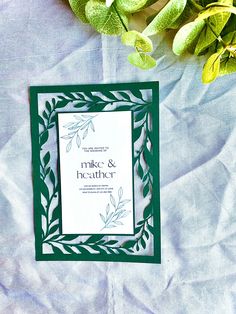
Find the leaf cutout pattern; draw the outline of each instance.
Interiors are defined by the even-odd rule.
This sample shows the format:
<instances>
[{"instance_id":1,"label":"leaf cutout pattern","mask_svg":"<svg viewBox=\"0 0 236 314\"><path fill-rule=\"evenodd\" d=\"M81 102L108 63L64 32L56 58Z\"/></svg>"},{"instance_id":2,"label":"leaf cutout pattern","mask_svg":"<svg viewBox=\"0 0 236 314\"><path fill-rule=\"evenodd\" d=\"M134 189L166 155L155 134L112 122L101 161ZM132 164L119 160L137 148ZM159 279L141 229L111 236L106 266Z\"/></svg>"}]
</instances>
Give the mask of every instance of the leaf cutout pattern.
<instances>
[{"instance_id":1,"label":"leaf cutout pattern","mask_svg":"<svg viewBox=\"0 0 236 314\"><path fill-rule=\"evenodd\" d=\"M57 176L52 169L50 152L45 151L44 145L50 136L49 132L56 125L56 112L62 108L66 107L69 103L73 103L74 108L81 108L85 107L90 111L103 110L107 105L116 104L116 110L126 110L130 108L136 114L136 122L141 123L134 131L136 141L144 132L146 135L141 150L135 158L135 162L137 165L147 143L147 139L151 139L151 132L148 127L148 114L142 115L142 120L138 121L141 116L137 114L149 105L148 100L143 99L142 91L131 89L129 94L127 91L119 91L115 94L111 91L102 91L102 98L90 92L82 92L64 93L64 94L45 102L45 112L38 116L38 122L41 128L41 132L39 136L39 143L41 152L40 169L40 179L41 177L40 191L46 201L45 205L41 205L40 212L45 222L45 229L41 230L42 244L46 243L52 247L52 253L61 254L91 254L91 250L97 254L119 255L120 254L132 254L141 249L154 233L154 229L152 225L152 218L153 214L151 205L147 206L143 214L143 219L136 224L135 231L135 235L133 239L120 243L116 240L105 240L104 234L92 235L86 240L82 242L79 235L62 235L60 229L59 221L60 213L60 205L53 205L53 199L58 199L58 193L59 189ZM105 218L114 211L113 205L109 204L102 215ZM151 187L151 173L148 175L146 171L142 169L142 180L150 180L150 189ZM120 211L123 210L122 205L128 204L130 200L126 199L122 199L118 207ZM68 131L73 132L76 128L73 122L67 124L66 128L72 128ZM118 197L123 198L123 190L121 187L118 191ZM76 121L81 123L81 117L76 116ZM94 126L91 122L90 129L94 132ZM80 147L80 135L76 140ZM127 215L130 213L121 212L120 216ZM130 94L138 98L131 100ZM118 226L120 222L113 224L113 227ZM69 134L67 140L71 140L71 134ZM49 182L51 182L52 188L48 187ZM55 232L52 235L51 231Z\"/></svg>"}]
</instances>

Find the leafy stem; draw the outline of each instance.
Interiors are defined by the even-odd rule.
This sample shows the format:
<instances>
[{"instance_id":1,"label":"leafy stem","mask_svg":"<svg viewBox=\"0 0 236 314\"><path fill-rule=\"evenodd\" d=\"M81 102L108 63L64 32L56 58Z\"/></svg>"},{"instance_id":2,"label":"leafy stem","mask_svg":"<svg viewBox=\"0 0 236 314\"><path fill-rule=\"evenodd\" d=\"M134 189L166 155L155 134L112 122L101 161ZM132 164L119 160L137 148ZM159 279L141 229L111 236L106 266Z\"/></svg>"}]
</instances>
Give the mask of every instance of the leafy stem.
<instances>
[{"instance_id":1,"label":"leafy stem","mask_svg":"<svg viewBox=\"0 0 236 314\"><path fill-rule=\"evenodd\" d=\"M116 6L115 3L112 3L112 7L113 7L121 22L121 23L123 26L126 32L128 32L129 31L124 22L120 14L119 15L119 11L118 11Z\"/></svg>"},{"instance_id":2,"label":"leafy stem","mask_svg":"<svg viewBox=\"0 0 236 314\"><path fill-rule=\"evenodd\" d=\"M89 131L89 127L94 133L95 131L94 125L92 121L97 115L92 115L94 116L82 114L84 115L78 116L79 115L74 115L75 121L67 123L64 127L65 129L66 127L69 132L69 133L61 137L62 139L69 140L69 141L66 147L66 151L68 152L71 150L72 146L72 142L74 138L76 138L76 142L78 149L81 145L81 138L80 134L81 130L83 133L82 137L83 141L87 136Z\"/></svg>"},{"instance_id":3,"label":"leafy stem","mask_svg":"<svg viewBox=\"0 0 236 314\"><path fill-rule=\"evenodd\" d=\"M112 228L123 225L123 221L120 221L121 219L127 217L130 213L131 212L125 209L124 208L125 205L131 201L128 199L122 199L123 194L123 190L121 186L118 191L118 200L117 202L112 194L110 194L110 203L107 204L105 215L101 214L100 212L100 216L104 224L103 228L101 230L108 228ZM113 206L114 210L113 212L111 209L111 205Z\"/></svg>"}]
</instances>

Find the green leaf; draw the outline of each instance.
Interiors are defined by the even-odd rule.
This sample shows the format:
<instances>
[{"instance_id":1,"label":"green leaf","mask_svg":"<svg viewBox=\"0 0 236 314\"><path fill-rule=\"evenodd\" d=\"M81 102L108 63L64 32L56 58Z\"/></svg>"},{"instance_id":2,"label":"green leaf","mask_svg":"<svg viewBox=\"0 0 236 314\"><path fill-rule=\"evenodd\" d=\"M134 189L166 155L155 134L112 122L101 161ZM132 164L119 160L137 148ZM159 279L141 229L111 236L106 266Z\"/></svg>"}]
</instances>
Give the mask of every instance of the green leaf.
<instances>
[{"instance_id":1,"label":"green leaf","mask_svg":"<svg viewBox=\"0 0 236 314\"><path fill-rule=\"evenodd\" d=\"M56 225L52 226L49 230L49 234L53 234L59 229L59 225Z\"/></svg>"},{"instance_id":2,"label":"green leaf","mask_svg":"<svg viewBox=\"0 0 236 314\"><path fill-rule=\"evenodd\" d=\"M44 156L43 158L44 166L46 166L50 160L50 154L48 151Z\"/></svg>"},{"instance_id":3,"label":"green leaf","mask_svg":"<svg viewBox=\"0 0 236 314\"><path fill-rule=\"evenodd\" d=\"M142 228L142 226L138 226L140 227L136 227L135 230L135 234L138 234Z\"/></svg>"},{"instance_id":4,"label":"green leaf","mask_svg":"<svg viewBox=\"0 0 236 314\"><path fill-rule=\"evenodd\" d=\"M131 92L136 98L143 100L143 97L141 91L138 89L132 89Z\"/></svg>"},{"instance_id":5,"label":"green leaf","mask_svg":"<svg viewBox=\"0 0 236 314\"><path fill-rule=\"evenodd\" d=\"M221 33L230 17L231 14L227 12L223 12L212 16L208 19L208 23L204 26L204 28L201 33L196 46L194 53L197 55L201 54L205 50L214 42L217 40L216 36L219 36ZM229 4L233 4L233 0L224 0L224 3Z\"/></svg>"},{"instance_id":6,"label":"green leaf","mask_svg":"<svg viewBox=\"0 0 236 314\"><path fill-rule=\"evenodd\" d=\"M219 74L220 68L220 54L218 53L213 53L215 54L211 55L205 64L203 69L202 78L203 83L207 84L212 82L216 79Z\"/></svg>"},{"instance_id":7,"label":"green leaf","mask_svg":"<svg viewBox=\"0 0 236 314\"><path fill-rule=\"evenodd\" d=\"M119 241L115 240L111 240L105 243L107 245L113 245L117 243Z\"/></svg>"},{"instance_id":8,"label":"green leaf","mask_svg":"<svg viewBox=\"0 0 236 314\"><path fill-rule=\"evenodd\" d=\"M135 129L134 128L133 135L133 140L134 142L138 140L140 138L142 130L142 126L139 127Z\"/></svg>"},{"instance_id":9,"label":"green leaf","mask_svg":"<svg viewBox=\"0 0 236 314\"><path fill-rule=\"evenodd\" d=\"M54 187L55 185L55 176L53 171L51 170L49 174L50 179L53 185Z\"/></svg>"},{"instance_id":10,"label":"green leaf","mask_svg":"<svg viewBox=\"0 0 236 314\"><path fill-rule=\"evenodd\" d=\"M75 254L75 253L69 245L67 245L63 244L63 248L66 249L64 250L71 254Z\"/></svg>"},{"instance_id":11,"label":"green leaf","mask_svg":"<svg viewBox=\"0 0 236 314\"><path fill-rule=\"evenodd\" d=\"M230 18L227 23L224 29L223 30L221 35L223 36L231 32L235 31L236 19L236 15L231 15Z\"/></svg>"},{"instance_id":12,"label":"green leaf","mask_svg":"<svg viewBox=\"0 0 236 314\"><path fill-rule=\"evenodd\" d=\"M202 30L206 22L202 21L195 21L189 23L185 25L181 28L180 29L175 36L173 43L173 51L176 55L180 55L189 49L195 40Z\"/></svg>"},{"instance_id":13,"label":"green leaf","mask_svg":"<svg viewBox=\"0 0 236 314\"><path fill-rule=\"evenodd\" d=\"M143 173L144 175L143 169L140 163L138 165L138 173L141 178L143 178Z\"/></svg>"},{"instance_id":14,"label":"green leaf","mask_svg":"<svg viewBox=\"0 0 236 314\"><path fill-rule=\"evenodd\" d=\"M58 109L63 108L72 100L65 99L61 99L63 100L58 101L56 107Z\"/></svg>"},{"instance_id":15,"label":"green leaf","mask_svg":"<svg viewBox=\"0 0 236 314\"><path fill-rule=\"evenodd\" d=\"M213 2L212 0L200 0L200 5L204 6L204 7Z\"/></svg>"},{"instance_id":16,"label":"green leaf","mask_svg":"<svg viewBox=\"0 0 236 314\"><path fill-rule=\"evenodd\" d=\"M72 10L76 16L77 17L83 22L86 23L88 23L88 21L85 14L85 7L88 1L89 0L69 0L69 3L72 9Z\"/></svg>"},{"instance_id":17,"label":"green leaf","mask_svg":"<svg viewBox=\"0 0 236 314\"><path fill-rule=\"evenodd\" d=\"M40 134L40 141L39 142L41 147L46 143L48 139L48 134L49 136L47 129L46 131Z\"/></svg>"},{"instance_id":18,"label":"green leaf","mask_svg":"<svg viewBox=\"0 0 236 314\"><path fill-rule=\"evenodd\" d=\"M87 239L85 243L95 243L100 240L105 236L103 235L93 235L91 236Z\"/></svg>"},{"instance_id":19,"label":"green leaf","mask_svg":"<svg viewBox=\"0 0 236 314\"><path fill-rule=\"evenodd\" d=\"M125 242L122 244L122 247L128 249L128 248L132 248L136 243L136 240L129 240Z\"/></svg>"},{"instance_id":20,"label":"green leaf","mask_svg":"<svg viewBox=\"0 0 236 314\"><path fill-rule=\"evenodd\" d=\"M45 172L46 177L49 173L51 169L52 168L48 167Z\"/></svg>"},{"instance_id":21,"label":"green leaf","mask_svg":"<svg viewBox=\"0 0 236 314\"><path fill-rule=\"evenodd\" d=\"M47 186L43 180L40 180L40 190L43 195L48 202L49 199L49 191Z\"/></svg>"},{"instance_id":22,"label":"green leaf","mask_svg":"<svg viewBox=\"0 0 236 314\"><path fill-rule=\"evenodd\" d=\"M151 152L149 151L147 147L145 147L144 152L144 159L147 164L151 168L153 161L153 156Z\"/></svg>"},{"instance_id":23,"label":"green leaf","mask_svg":"<svg viewBox=\"0 0 236 314\"><path fill-rule=\"evenodd\" d=\"M124 100L131 101L130 97L126 92L120 91L119 92L119 93L122 97Z\"/></svg>"},{"instance_id":24,"label":"green leaf","mask_svg":"<svg viewBox=\"0 0 236 314\"><path fill-rule=\"evenodd\" d=\"M113 100L117 100L116 96L111 92L107 91L104 91L101 93L109 99Z\"/></svg>"},{"instance_id":25,"label":"green leaf","mask_svg":"<svg viewBox=\"0 0 236 314\"><path fill-rule=\"evenodd\" d=\"M143 216L144 219L148 218L152 213L153 207L152 208L152 203L149 203L147 207L144 209Z\"/></svg>"},{"instance_id":26,"label":"green leaf","mask_svg":"<svg viewBox=\"0 0 236 314\"><path fill-rule=\"evenodd\" d=\"M104 103L100 104L94 104L87 110L92 112L95 111L102 111L107 105L107 103Z\"/></svg>"},{"instance_id":27,"label":"green leaf","mask_svg":"<svg viewBox=\"0 0 236 314\"><path fill-rule=\"evenodd\" d=\"M148 36L155 35L155 34L163 31L166 29L177 20L184 10L187 2L187 0L170 0L166 5L157 15L152 21L146 28L143 32L144 35Z\"/></svg>"},{"instance_id":28,"label":"green leaf","mask_svg":"<svg viewBox=\"0 0 236 314\"><path fill-rule=\"evenodd\" d=\"M151 234L152 233L154 236L154 227L149 224L147 224L147 227Z\"/></svg>"},{"instance_id":29,"label":"green leaf","mask_svg":"<svg viewBox=\"0 0 236 314\"><path fill-rule=\"evenodd\" d=\"M51 244L52 248L54 253L57 254L61 255L63 253L58 247L54 246Z\"/></svg>"},{"instance_id":30,"label":"green leaf","mask_svg":"<svg viewBox=\"0 0 236 314\"><path fill-rule=\"evenodd\" d=\"M74 108L80 108L86 105L87 103L87 101L78 101L80 102L76 104L75 103Z\"/></svg>"},{"instance_id":31,"label":"green leaf","mask_svg":"<svg viewBox=\"0 0 236 314\"><path fill-rule=\"evenodd\" d=\"M236 31L232 31L234 32L231 32L227 34L222 38L225 44L228 45L232 45L236 44Z\"/></svg>"},{"instance_id":32,"label":"green leaf","mask_svg":"<svg viewBox=\"0 0 236 314\"><path fill-rule=\"evenodd\" d=\"M50 114L51 111L51 106L49 102L47 100L45 105L46 107L46 108Z\"/></svg>"},{"instance_id":33,"label":"green leaf","mask_svg":"<svg viewBox=\"0 0 236 314\"><path fill-rule=\"evenodd\" d=\"M58 205L57 207L55 207L52 213L52 216L50 222L52 222L57 219L58 219L60 214L59 207Z\"/></svg>"},{"instance_id":34,"label":"green leaf","mask_svg":"<svg viewBox=\"0 0 236 314\"><path fill-rule=\"evenodd\" d=\"M43 113L43 117L47 120L48 119L48 115L44 109Z\"/></svg>"},{"instance_id":35,"label":"green leaf","mask_svg":"<svg viewBox=\"0 0 236 314\"><path fill-rule=\"evenodd\" d=\"M91 25L100 33L111 35L121 35L127 29L128 25L128 19L126 15L122 12L118 12L114 6L107 7L104 1L100 0L89 0L85 7L86 16Z\"/></svg>"},{"instance_id":36,"label":"green leaf","mask_svg":"<svg viewBox=\"0 0 236 314\"><path fill-rule=\"evenodd\" d=\"M76 100L76 98L72 92L64 92L64 95L70 99L71 100Z\"/></svg>"},{"instance_id":37,"label":"green leaf","mask_svg":"<svg viewBox=\"0 0 236 314\"><path fill-rule=\"evenodd\" d=\"M146 24L149 25L157 15L158 13L158 11L153 14L149 15L146 19Z\"/></svg>"},{"instance_id":38,"label":"green leaf","mask_svg":"<svg viewBox=\"0 0 236 314\"><path fill-rule=\"evenodd\" d=\"M156 66L156 60L154 59L150 56L143 53L133 52L135 53L131 53L128 57L128 59L131 64L144 70L147 70L152 68Z\"/></svg>"},{"instance_id":39,"label":"green leaf","mask_svg":"<svg viewBox=\"0 0 236 314\"><path fill-rule=\"evenodd\" d=\"M46 128L44 120L41 116L38 116L38 122Z\"/></svg>"},{"instance_id":40,"label":"green leaf","mask_svg":"<svg viewBox=\"0 0 236 314\"><path fill-rule=\"evenodd\" d=\"M80 252L81 253L85 255L91 254L90 253L86 248L81 246L82 245L77 245L76 247ZM100 252L101 252L101 251L99 247L95 247L95 246L92 248Z\"/></svg>"},{"instance_id":41,"label":"green leaf","mask_svg":"<svg viewBox=\"0 0 236 314\"><path fill-rule=\"evenodd\" d=\"M77 236L79 235L65 235L62 240L65 241L71 241L79 237Z\"/></svg>"},{"instance_id":42,"label":"green leaf","mask_svg":"<svg viewBox=\"0 0 236 314\"><path fill-rule=\"evenodd\" d=\"M45 216L46 218L46 212L44 207L41 203L40 205L40 210L41 214Z\"/></svg>"},{"instance_id":43,"label":"green leaf","mask_svg":"<svg viewBox=\"0 0 236 314\"><path fill-rule=\"evenodd\" d=\"M193 9L191 7L188 2L187 3L184 10L180 16L167 28L173 29L177 29L186 22L187 22L194 13Z\"/></svg>"},{"instance_id":44,"label":"green leaf","mask_svg":"<svg viewBox=\"0 0 236 314\"><path fill-rule=\"evenodd\" d=\"M213 6L209 7L206 9L200 12L198 16L195 21L202 20L206 19L214 15L221 13L221 14L225 12L236 14L236 7L232 6L221 5L217 3Z\"/></svg>"},{"instance_id":45,"label":"green leaf","mask_svg":"<svg viewBox=\"0 0 236 314\"><path fill-rule=\"evenodd\" d=\"M144 229L144 234L147 240L149 239L149 233L145 230Z\"/></svg>"},{"instance_id":46,"label":"green leaf","mask_svg":"<svg viewBox=\"0 0 236 314\"><path fill-rule=\"evenodd\" d=\"M117 7L122 11L129 13L132 13L140 11L140 10L145 8L151 5L157 1L158 0L116 0Z\"/></svg>"},{"instance_id":47,"label":"green leaf","mask_svg":"<svg viewBox=\"0 0 236 314\"><path fill-rule=\"evenodd\" d=\"M135 117L135 121L137 122L143 120L146 114L146 110L141 110L143 111L138 112L136 116Z\"/></svg>"},{"instance_id":48,"label":"green leaf","mask_svg":"<svg viewBox=\"0 0 236 314\"><path fill-rule=\"evenodd\" d=\"M123 111L126 110L124 111L129 110L132 108L130 105L120 105L122 106L118 105L116 108L116 111Z\"/></svg>"},{"instance_id":49,"label":"green leaf","mask_svg":"<svg viewBox=\"0 0 236 314\"><path fill-rule=\"evenodd\" d=\"M141 240L141 244L144 250L146 248L146 244L144 239L142 237Z\"/></svg>"},{"instance_id":50,"label":"green leaf","mask_svg":"<svg viewBox=\"0 0 236 314\"><path fill-rule=\"evenodd\" d=\"M220 69L220 76L227 75L225 74L230 74L236 72L236 59L231 57L229 58L227 58L221 62Z\"/></svg>"},{"instance_id":51,"label":"green leaf","mask_svg":"<svg viewBox=\"0 0 236 314\"><path fill-rule=\"evenodd\" d=\"M145 198L149 192L149 183L148 183L144 186L143 191L143 197Z\"/></svg>"},{"instance_id":52,"label":"green leaf","mask_svg":"<svg viewBox=\"0 0 236 314\"><path fill-rule=\"evenodd\" d=\"M124 45L131 46L144 52L152 52L153 50L153 45L151 40L146 36L134 30L132 31L126 32L122 35L121 40Z\"/></svg>"}]
</instances>

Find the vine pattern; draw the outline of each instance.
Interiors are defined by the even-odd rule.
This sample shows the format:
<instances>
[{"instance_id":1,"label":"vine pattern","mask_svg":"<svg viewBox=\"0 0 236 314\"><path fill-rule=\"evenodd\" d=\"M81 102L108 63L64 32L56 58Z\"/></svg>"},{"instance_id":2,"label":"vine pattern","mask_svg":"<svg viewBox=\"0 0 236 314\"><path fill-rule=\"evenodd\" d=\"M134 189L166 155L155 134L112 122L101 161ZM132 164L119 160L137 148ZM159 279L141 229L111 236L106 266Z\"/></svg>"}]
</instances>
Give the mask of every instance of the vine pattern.
<instances>
[{"instance_id":1,"label":"vine pattern","mask_svg":"<svg viewBox=\"0 0 236 314\"><path fill-rule=\"evenodd\" d=\"M151 201L143 211L143 219L136 224L134 238L121 243L117 240L107 240L103 238L107 235L91 235L84 241L80 241L80 235L64 235L60 234L60 227L59 220L60 214L59 201L57 201L57 205L52 208L54 198L59 198L59 185L53 170L50 166L51 156L49 150L45 154L41 154L40 159L40 187L41 193L45 200L45 205L41 205L41 214L45 219L45 229L42 228L42 244L46 244L50 245L54 253L59 254L66 252L69 254L91 254L91 251L98 254L131 254L147 247L146 243L154 233L154 229L152 225L153 210ZM65 107L70 103L73 104L73 108L86 108L86 111L100 111L109 105L116 105L116 111L131 109L135 115L135 122L140 125L133 130L133 139L135 143L141 136L143 132L145 133L143 143L140 149L135 152L134 163L138 174L144 185L143 190L143 194L144 198L151 194L153 181L152 166L151 138L152 134L149 125L149 116L148 107L150 103L144 100L140 90L136 89L129 92L137 99L133 101L128 93L124 91L116 92L116 96L113 92L101 92L105 99L98 96L90 92L70 93L65 93L57 98L52 98L51 102L46 101L42 116L38 115L38 120L41 127L39 138L40 151L43 152L43 147L48 140L50 129L54 127L56 123L56 115L57 111ZM142 159L146 162L146 168L143 164ZM47 185L49 181L51 188Z\"/></svg>"}]
</instances>

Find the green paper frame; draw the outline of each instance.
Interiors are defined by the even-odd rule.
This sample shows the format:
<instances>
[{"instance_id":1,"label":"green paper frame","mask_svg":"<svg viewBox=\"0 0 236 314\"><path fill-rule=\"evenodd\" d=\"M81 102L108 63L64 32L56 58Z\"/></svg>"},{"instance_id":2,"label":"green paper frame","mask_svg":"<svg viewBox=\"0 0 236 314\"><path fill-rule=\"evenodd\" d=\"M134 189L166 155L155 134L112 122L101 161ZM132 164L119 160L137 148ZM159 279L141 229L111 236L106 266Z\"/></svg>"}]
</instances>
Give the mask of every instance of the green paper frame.
<instances>
[{"instance_id":1,"label":"green paper frame","mask_svg":"<svg viewBox=\"0 0 236 314\"><path fill-rule=\"evenodd\" d=\"M34 202L34 218L35 240L36 260L41 261L60 260L132 262L143 263L161 263L160 197L159 176L159 82L141 82L139 83L105 84L87 85L52 86L30 86L32 147ZM142 145L142 151L139 157L133 156L134 168L143 182L143 188L141 192L145 198L151 193L151 202L144 208L142 220L136 222L135 233L124 241L122 234L120 240L111 240L108 235L93 234L84 239L84 235L61 235L61 217L60 196L59 161L55 170L49 166L52 154L49 150L44 153L44 149L50 136L50 132L53 128L57 128L57 113L72 111L67 107L74 103L73 112L127 111L133 111L133 145L145 131L145 141ZM54 97L45 101L45 107L40 115L38 108L38 94L55 94ZM141 93L146 90L151 90L151 99L145 99ZM146 255L145 250L152 243L152 255ZM50 212L50 206L57 198L57 206ZM42 219L46 220L46 230L42 229ZM142 155L146 164L145 169L140 161ZM43 250L44 245L51 249L50 253ZM113 110L104 108L109 104L113 106ZM135 127L134 123L143 123ZM100 93L106 99L99 97ZM59 159L59 153L55 156Z\"/></svg>"}]
</instances>

